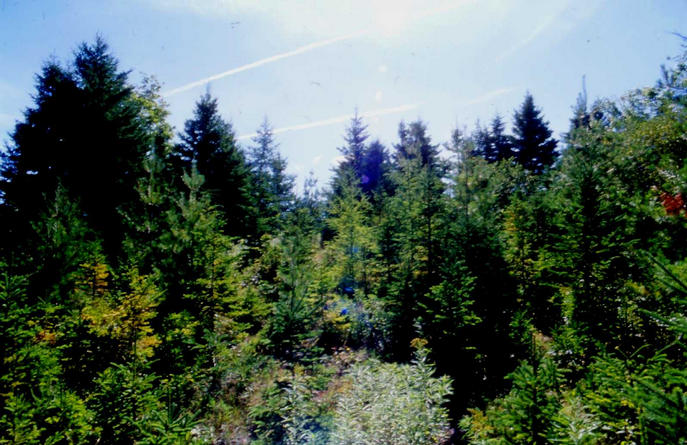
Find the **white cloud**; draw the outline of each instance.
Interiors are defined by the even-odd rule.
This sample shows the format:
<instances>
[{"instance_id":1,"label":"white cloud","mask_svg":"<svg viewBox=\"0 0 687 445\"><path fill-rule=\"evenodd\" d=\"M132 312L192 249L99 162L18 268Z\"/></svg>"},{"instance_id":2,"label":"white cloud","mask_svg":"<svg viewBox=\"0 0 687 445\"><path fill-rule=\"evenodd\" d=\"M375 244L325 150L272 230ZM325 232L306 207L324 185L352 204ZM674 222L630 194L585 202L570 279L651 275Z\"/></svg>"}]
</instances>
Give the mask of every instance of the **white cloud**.
<instances>
[{"instance_id":1,"label":"white cloud","mask_svg":"<svg viewBox=\"0 0 687 445\"><path fill-rule=\"evenodd\" d=\"M383 98L383 92L380 90L378 90L375 94L375 101L377 102L381 102Z\"/></svg>"},{"instance_id":2,"label":"white cloud","mask_svg":"<svg viewBox=\"0 0 687 445\"><path fill-rule=\"evenodd\" d=\"M381 73L386 73L388 70L388 66L383 64L378 66L378 71Z\"/></svg>"},{"instance_id":3,"label":"white cloud","mask_svg":"<svg viewBox=\"0 0 687 445\"><path fill-rule=\"evenodd\" d=\"M315 166L317 166L321 161L323 157L322 155L317 155L319 156L315 156L312 160L312 164Z\"/></svg>"}]
</instances>

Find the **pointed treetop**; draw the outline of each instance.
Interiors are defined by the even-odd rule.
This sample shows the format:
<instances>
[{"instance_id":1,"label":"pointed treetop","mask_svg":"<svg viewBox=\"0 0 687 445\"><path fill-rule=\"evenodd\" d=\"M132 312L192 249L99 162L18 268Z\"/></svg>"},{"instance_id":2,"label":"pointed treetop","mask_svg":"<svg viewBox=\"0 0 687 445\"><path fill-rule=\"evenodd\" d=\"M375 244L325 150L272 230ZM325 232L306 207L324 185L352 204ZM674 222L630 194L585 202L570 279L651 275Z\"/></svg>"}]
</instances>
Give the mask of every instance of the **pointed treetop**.
<instances>
[{"instance_id":1,"label":"pointed treetop","mask_svg":"<svg viewBox=\"0 0 687 445\"><path fill-rule=\"evenodd\" d=\"M548 122L544 121L540 110L535 105L532 96L528 91L520 108L514 112L513 125L513 146L517 162L534 174L540 174L550 167L558 156L556 151L557 141L551 137L552 133L548 126Z\"/></svg>"},{"instance_id":2,"label":"pointed treetop","mask_svg":"<svg viewBox=\"0 0 687 445\"><path fill-rule=\"evenodd\" d=\"M395 145L396 152L395 156L397 161L401 159L413 159L417 158L421 159L422 165L435 165L438 160L438 145L432 144L431 138L427 133L427 128L425 123L419 120L412 122L407 126L403 121L399 125L399 134L400 142Z\"/></svg>"}]
</instances>

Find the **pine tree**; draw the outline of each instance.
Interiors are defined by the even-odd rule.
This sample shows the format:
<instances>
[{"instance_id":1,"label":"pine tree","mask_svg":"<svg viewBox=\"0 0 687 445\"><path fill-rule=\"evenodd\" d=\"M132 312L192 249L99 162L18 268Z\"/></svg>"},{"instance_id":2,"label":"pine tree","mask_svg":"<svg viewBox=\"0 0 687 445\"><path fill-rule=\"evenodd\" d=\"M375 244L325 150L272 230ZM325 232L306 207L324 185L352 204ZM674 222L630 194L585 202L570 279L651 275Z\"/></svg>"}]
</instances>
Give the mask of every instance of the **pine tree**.
<instances>
[{"instance_id":1,"label":"pine tree","mask_svg":"<svg viewBox=\"0 0 687 445\"><path fill-rule=\"evenodd\" d=\"M608 174L615 170L614 157L618 152L614 143L599 144L606 130L596 125L592 130L577 134L573 144L575 148L565 151L559 175L554 182L554 193L552 203L555 210L558 235L551 241L551 260L563 285L571 287L574 302L569 315L583 333L598 341L607 344L617 342L628 333L623 327L621 310L628 295L623 289L629 277L639 274L638 262L631 253L640 242L635 226L637 222L636 206L631 199L632 193L621 181L618 174Z\"/></svg>"},{"instance_id":2,"label":"pine tree","mask_svg":"<svg viewBox=\"0 0 687 445\"><path fill-rule=\"evenodd\" d=\"M451 163L452 171L450 197L440 217L437 234L437 283L427 296L427 330L431 333L438 367L463 383L455 386L454 410L464 409L468 401L480 396L474 391L475 385L488 381L489 391L498 391L504 370L513 365L511 331L515 297L513 281L509 276L503 253L501 230L503 210L513 186L514 167L504 163L489 163L479 156L474 155L474 140L455 129L446 150L456 154ZM479 392L484 395L486 388L482 387Z\"/></svg>"},{"instance_id":3,"label":"pine tree","mask_svg":"<svg viewBox=\"0 0 687 445\"><path fill-rule=\"evenodd\" d=\"M144 78L142 87L136 91L136 99L142 106L142 116L145 120L151 142L151 149L143 163L143 173L136 187L139 199L130 205L125 215L129 228L124 245L125 253L131 262L135 263L143 274L150 274L162 260L163 254L160 247L160 239L169 228L166 224L165 214L173 205L173 199L181 191L176 183L181 179L176 177L180 169L174 165L172 137L173 129L166 120L169 114L166 104L160 94L160 85L153 77Z\"/></svg>"},{"instance_id":4,"label":"pine tree","mask_svg":"<svg viewBox=\"0 0 687 445\"><path fill-rule=\"evenodd\" d=\"M492 120L490 129L491 135L491 141L496 162L514 157L514 153L512 143L510 137L505 134L505 124L500 115L497 114Z\"/></svg>"},{"instance_id":5,"label":"pine tree","mask_svg":"<svg viewBox=\"0 0 687 445\"><path fill-rule=\"evenodd\" d=\"M512 141L514 150L517 154L516 161L531 173L537 175L542 173L552 166L558 155L556 151L557 141L551 137L552 133L548 127L548 123L543 120L541 112L535 105L531 94L527 93L520 109L515 111L513 123L513 137Z\"/></svg>"},{"instance_id":6,"label":"pine tree","mask_svg":"<svg viewBox=\"0 0 687 445\"><path fill-rule=\"evenodd\" d=\"M357 114L357 109L354 116L351 120L350 125L347 129L344 138L347 145L339 149L342 154L346 159L343 164L344 166L349 165L358 176L360 176L362 160L365 149L365 142L368 138L367 130L367 126L363 124L362 118Z\"/></svg>"}]
</instances>

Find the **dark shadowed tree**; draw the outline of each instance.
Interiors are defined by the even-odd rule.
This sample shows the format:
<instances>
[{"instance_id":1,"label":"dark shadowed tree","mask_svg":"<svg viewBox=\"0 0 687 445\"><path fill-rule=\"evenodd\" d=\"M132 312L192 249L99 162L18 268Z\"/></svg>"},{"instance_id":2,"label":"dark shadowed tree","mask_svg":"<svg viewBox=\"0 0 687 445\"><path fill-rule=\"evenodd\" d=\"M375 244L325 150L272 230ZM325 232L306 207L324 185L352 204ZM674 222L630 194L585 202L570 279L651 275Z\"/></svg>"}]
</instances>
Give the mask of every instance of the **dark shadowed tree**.
<instances>
[{"instance_id":1,"label":"dark shadowed tree","mask_svg":"<svg viewBox=\"0 0 687 445\"><path fill-rule=\"evenodd\" d=\"M541 110L536 107L531 94L527 93L521 107L514 112L513 129L513 136L512 140L517 162L533 174L541 174L553 164L558 155L556 151L557 141L551 137L552 132L541 115Z\"/></svg>"},{"instance_id":2,"label":"dark shadowed tree","mask_svg":"<svg viewBox=\"0 0 687 445\"><path fill-rule=\"evenodd\" d=\"M336 197L340 194L342 189L352 176L356 182L362 182L362 170L366 149L365 143L368 138L367 130L367 126L363 124L362 117L358 116L357 110L352 118L344 136L346 145L337 149L344 158L334 170L334 175L332 181L332 192Z\"/></svg>"},{"instance_id":3,"label":"dark shadowed tree","mask_svg":"<svg viewBox=\"0 0 687 445\"><path fill-rule=\"evenodd\" d=\"M219 206L225 217L224 230L231 235L246 236L250 233L249 223L253 211L250 194L250 173L243 154L237 145L231 124L223 120L218 111L218 101L207 92L196 103L193 118L185 122L184 131L180 136L183 142L178 149L179 156L187 172L196 169L204 178L204 189L210 192L214 203Z\"/></svg>"},{"instance_id":4,"label":"dark shadowed tree","mask_svg":"<svg viewBox=\"0 0 687 445\"><path fill-rule=\"evenodd\" d=\"M13 230L22 230L20 226L29 227L24 223L35 219L47 197L53 196L59 181L71 196L78 199L88 222L103 236L107 246L118 246L124 232L123 211L138 198L135 187L143 171L143 161L152 147L153 137L141 115L142 107L127 79L129 73L119 71L117 59L110 54L108 46L100 37L92 44L82 44L76 51L73 64L67 68L54 61L47 62L37 80L34 108L27 109L24 120L16 125L8 151L3 161L1 186L5 209L9 218L16 220Z\"/></svg>"},{"instance_id":5,"label":"dark shadowed tree","mask_svg":"<svg viewBox=\"0 0 687 445\"><path fill-rule=\"evenodd\" d=\"M473 137L476 146L473 154L481 156L489 162L496 162L510 158L515 156L511 139L505 132L505 124L499 114L495 115L488 128L482 128L478 125Z\"/></svg>"},{"instance_id":6,"label":"dark shadowed tree","mask_svg":"<svg viewBox=\"0 0 687 445\"><path fill-rule=\"evenodd\" d=\"M385 178L386 174L390 168L389 157L385 147L378 139L368 144L362 160L360 181L360 185L362 189L374 203L379 201L379 193L381 193L389 187Z\"/></svg>"}]
</instances>

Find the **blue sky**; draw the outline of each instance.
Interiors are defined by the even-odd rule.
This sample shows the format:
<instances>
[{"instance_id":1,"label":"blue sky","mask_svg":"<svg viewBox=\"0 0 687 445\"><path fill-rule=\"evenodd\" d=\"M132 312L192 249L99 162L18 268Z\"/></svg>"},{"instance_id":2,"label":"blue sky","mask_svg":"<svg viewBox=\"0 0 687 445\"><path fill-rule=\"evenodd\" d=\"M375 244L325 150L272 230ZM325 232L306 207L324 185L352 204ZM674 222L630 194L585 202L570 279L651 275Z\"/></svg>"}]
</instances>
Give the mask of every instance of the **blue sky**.
<instances>
[{"instance_id":1,"label":"blue sky","mask_svg":"<svg viewBox=\"0 0 687 445\"><path fill-rule=\"evenodd\" d=\"M290 171L302 178L311 170L325 184L338 155L348 117L356 108L364 115L370 134L389 146L396 141L398 122L423 118L434 141L443 143L455 126L473 128L476 121L488 122L497 111L509 122L528 89L556 133L564 132L584 74L590 99L602 97L618 98L630 89L653 84L666 57L680 54L680 41L671 32L686 34L687 4L684 0L569 0L424 0L279 0L164 0L76 1L0 0L0 132L4 139L31 100L35 74L49 56L68 61L79 42L90 41L99 33L110 45L122 69L132 69L131 80L138 82L144 74L154 74L162 84L171 113L171 122L179 132L209 82L211 93L219 98L221 114L232 123L243 145L249 145L251 135L266 115L276 130L281 152L289 159Z\"/></svg>"}]
</instances>

